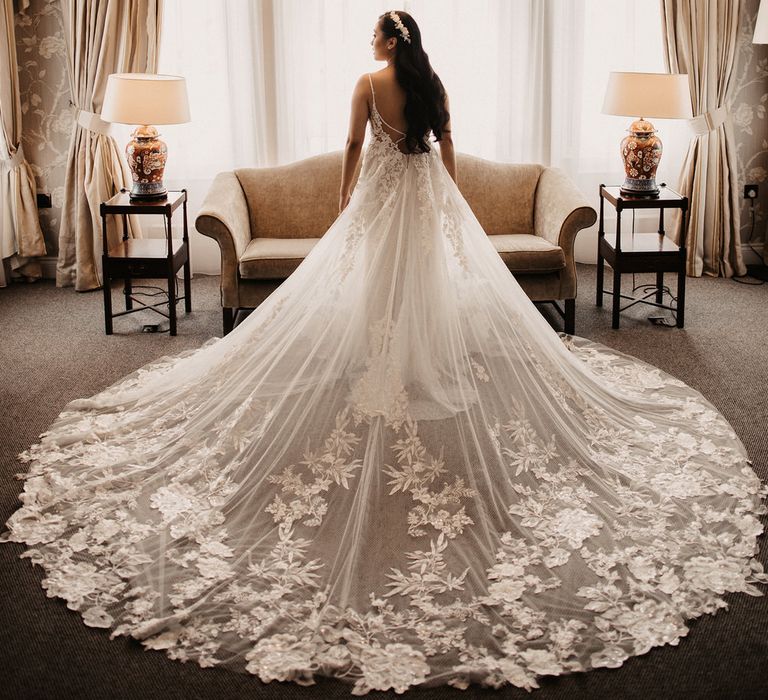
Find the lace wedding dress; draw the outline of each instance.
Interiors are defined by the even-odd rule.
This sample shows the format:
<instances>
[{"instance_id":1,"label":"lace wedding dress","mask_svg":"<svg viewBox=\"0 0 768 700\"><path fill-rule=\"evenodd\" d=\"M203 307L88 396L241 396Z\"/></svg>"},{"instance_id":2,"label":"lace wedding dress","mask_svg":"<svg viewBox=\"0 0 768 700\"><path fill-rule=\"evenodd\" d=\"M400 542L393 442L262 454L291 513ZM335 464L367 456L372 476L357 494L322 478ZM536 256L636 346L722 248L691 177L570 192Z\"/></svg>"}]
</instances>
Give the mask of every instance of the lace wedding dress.
<instances>
[{"instance_id":1,"label":"lace wedding dress","mask_svg":"<svg viewBox=\"0 0 768 700\"><path fill-rule=\"evenodd\" d=\"M594 343L554 332L511 276L433 149L427 154L405 155L384 128L374 103L361 174L350 203L292 276L228 336L147 365L95 396L70 402L49 430L19 458L30 464L19 509L3 538L29 545L23 556L44 567L46 594L63 598L90 625L133 637L175 659L242 669L261 678L311 683L315 675L335 676L354 684L353 693L437 684L537 687L537 677L621 665L627 658L686 635L686 620L726 607L722 594L739 591L758 596L766 578L755 557L765 494L733 429L702 395L652 366Z\"/></svg>"}]
</instances>

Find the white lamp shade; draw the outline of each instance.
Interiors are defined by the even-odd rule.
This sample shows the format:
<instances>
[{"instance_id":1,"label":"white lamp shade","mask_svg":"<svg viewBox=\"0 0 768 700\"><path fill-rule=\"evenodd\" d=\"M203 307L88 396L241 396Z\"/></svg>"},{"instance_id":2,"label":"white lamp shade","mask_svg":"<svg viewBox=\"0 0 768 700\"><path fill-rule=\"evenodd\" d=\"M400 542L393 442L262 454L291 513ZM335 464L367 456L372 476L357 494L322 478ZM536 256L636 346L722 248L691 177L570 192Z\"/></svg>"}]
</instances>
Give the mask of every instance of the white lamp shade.
<instances>
[{"instance_id":1,"label":"white lamp shade","mask_svg":"<svg viewBox=\"0 0 768 700\"><path fill-rule=\"evenodd\" d=\"M644 73L630 72L610 72L602 113L622 116L679 119L692 119L691 99L687 74Z\"/></svg>"},{"instance_id":2,"label":"white lamp shade","mask_svg":"<svg viewBox=\"0 0 768 700\"><path fill-rule=\"evenodd\" d=\"M189 107L185 79L180 76L156 74L124 73L122 74L109 74L101 114L103 121L141 125L178 124L190 121Z\"/></svg>"},{"instance_id":3,"label":"white lamp shade","mask_svg":"<svg viewBox=\"0 0 768 700\"><path fill-rule=\"evenodd\" d=\"M768 4L765 0L761 0L757 16L752 43L759 44L768 44Z\"/></svg>"}]
</instances>

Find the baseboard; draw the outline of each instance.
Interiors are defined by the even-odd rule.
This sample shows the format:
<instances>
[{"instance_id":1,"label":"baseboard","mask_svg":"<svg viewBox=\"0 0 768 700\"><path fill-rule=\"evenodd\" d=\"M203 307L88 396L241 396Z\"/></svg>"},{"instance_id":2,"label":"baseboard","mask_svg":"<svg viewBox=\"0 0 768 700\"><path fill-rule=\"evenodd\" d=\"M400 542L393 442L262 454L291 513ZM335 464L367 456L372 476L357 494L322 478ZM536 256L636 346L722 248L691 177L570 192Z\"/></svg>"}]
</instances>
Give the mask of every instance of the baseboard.
<instances>
[{"instance_id":1,"label":"baseboard","mask_svg":"<svg viewBox=\"0 0 768 700\"><path fill-rule=\"evenodd\" d=\"M756 264L761 265L766 264L764 258L760 256L759 252L766 245L762 241L758 241L750 245L746 243L742 243L741 246L742 256L745 264L751 265Z\"/></svg>"}]
</instances>

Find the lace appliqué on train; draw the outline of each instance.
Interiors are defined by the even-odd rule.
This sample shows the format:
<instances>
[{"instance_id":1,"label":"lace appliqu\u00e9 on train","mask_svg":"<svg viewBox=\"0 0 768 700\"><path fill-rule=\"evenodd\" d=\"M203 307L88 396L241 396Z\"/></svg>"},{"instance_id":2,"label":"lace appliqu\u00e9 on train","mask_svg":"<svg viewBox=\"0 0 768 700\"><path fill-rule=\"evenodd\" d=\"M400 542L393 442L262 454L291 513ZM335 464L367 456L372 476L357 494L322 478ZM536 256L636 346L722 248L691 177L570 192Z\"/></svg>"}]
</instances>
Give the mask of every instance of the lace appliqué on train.
<instances>
[{"instance_id":1,"label":"lace appliqu\u00e9 on train","mask_svg":"<svg viewBox=\"0 0 768 700\"><path fill-rule=\"evenodd\" d=\"M357 423L365 419L381 416L385 419L385 424L397 430L408 417L409 398L403 383L401 362L402 340L400 331L393 320L385 317L370 326L368 342L369 349L364 373L353 384L350 391L349 398L354 418Z\"/></svg>"}]
</instances>

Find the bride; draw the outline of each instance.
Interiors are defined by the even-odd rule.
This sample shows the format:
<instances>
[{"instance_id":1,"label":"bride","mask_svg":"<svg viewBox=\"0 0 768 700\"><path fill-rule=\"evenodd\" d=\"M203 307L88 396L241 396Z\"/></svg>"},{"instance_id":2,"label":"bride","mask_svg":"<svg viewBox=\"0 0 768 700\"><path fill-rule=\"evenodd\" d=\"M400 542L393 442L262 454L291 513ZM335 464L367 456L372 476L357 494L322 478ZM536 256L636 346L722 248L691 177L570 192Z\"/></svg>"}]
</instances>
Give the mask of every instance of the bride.
<instances>
[{"instance_id":1,"label":"bride","mask_svg":"<svg viewBox=\"0 0 768 700\"><path fill-rule=\"evenodd\" d=\"M732 427L699 393L653 367L592 342L554 332L512 278L457 188L447 97L424 52L418 26L405 11L381 15L372 42L376 59L388 61L383 71L361 78L354 91L338 218L293 275L228 336L146 366L93 397L71 401L40 441L19 456L29 467L19 508L2 539L29 545L22 556L44 567L46 594L63 598L87 625L130 636L177 659L247 671L261 679L311 683L317 674L353 682L353 693L441 684L537 687L537 677L613 666L686 635L686 620L727 607L722 595L739 591L758 596L766 577L755 557L765 494ZM355 191L349 191L368 120L372 128Z\"/></svg>"}]
</instances>

